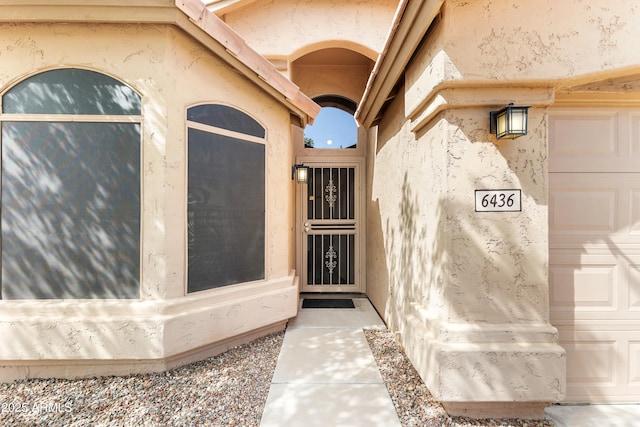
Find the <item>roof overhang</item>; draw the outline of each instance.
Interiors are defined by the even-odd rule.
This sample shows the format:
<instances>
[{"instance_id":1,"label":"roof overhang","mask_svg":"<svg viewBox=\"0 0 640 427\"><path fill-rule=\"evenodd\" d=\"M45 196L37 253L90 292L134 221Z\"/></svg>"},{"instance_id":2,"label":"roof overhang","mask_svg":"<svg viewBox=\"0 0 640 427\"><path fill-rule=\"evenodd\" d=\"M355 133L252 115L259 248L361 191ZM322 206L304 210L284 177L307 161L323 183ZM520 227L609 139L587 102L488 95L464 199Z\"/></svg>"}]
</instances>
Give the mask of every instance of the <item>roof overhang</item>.
<instances>
[{"instance_id":1,"label":"roof overhang","mask_svg":"<svg viewBox=\"0 0 640 427\"><path fill-rule=\"evenodd\" d=\"M384 47L376 62L355 115L357 121L362 125L368 128L377 124L384 106L395 96L394 89L404 73L405 69L429 28L440 12L444 0L401 0L396 13Z\"/></svg>"},{"instance_id":2,"label":"roof overhang","mask_svg":"<svg viewBox=\"0 0 640 427\"><path fill-rule=\"evenodd\" d=\"M21 22L42 23L48 22L73 23L141 23L174 25L190 35L227 63L288 108L300 121L301 126L311 123L320 111L320 107L304 94L300 89L277 70L274 65L248 46L240 36L205 6L201 0L135 0L0 0L0 22L11 23Z\"/></svg>"},{"instance_id":3,"label":"roof overhang","mask_svg":"<svg viewBox=\"0 0 640 427\"><path fill-rule=\"evenodd\" d=\"M203 0L203 2L209 10L215 13L216 15L221 16L244 7L250 4L255 2L255 0Z\"/></svg>"}]
</instances>

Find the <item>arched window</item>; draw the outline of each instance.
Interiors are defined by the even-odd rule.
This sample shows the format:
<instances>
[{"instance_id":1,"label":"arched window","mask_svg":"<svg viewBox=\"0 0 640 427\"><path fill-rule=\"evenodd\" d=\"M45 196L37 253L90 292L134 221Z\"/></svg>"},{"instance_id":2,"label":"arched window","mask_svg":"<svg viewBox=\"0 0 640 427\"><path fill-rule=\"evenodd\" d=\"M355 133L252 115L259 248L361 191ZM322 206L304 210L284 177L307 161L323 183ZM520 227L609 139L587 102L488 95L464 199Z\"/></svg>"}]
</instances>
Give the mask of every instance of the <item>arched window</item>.
<instances>
[{"instance_id":1,"label":"arched window","mask_svg":"<svg viewBox=\"0 0 640 427\"><path fill-rule=\"evenodd\" d=\"M2 96L1 134L2 178L2 299L139 298L140 254L140 225L141 99L130 87L108 76L89 70L69 68L47 71L33 76L15 85Z\"/></svg>"},{"instance_id":2,"label":"arched window","mask_svg":"<svg viewBox=\"0 0 640 427\"><path fill-rule=\"evenodd\" d=\"M305 148L328 149L349 149L356 148L357 144L357 126L354 116L356 108L356 104L352 101L340 96L331 95L317 97L313 99L316 103L322 107L320 112L312 125L306 125L304 132L304 142Z\"/></svg>"},{"instance_id":3,"label":"arched window","mask_svg":"<svg viewBox=\"0 0 640 427\"><path fill-rule=\"evenodd\" d=\"M188 144L188 292L194 292L262 279L265 277L265 129L250 116L234 108L217 104L206 104L187 109Z\"/></svg>"}]
</instances>

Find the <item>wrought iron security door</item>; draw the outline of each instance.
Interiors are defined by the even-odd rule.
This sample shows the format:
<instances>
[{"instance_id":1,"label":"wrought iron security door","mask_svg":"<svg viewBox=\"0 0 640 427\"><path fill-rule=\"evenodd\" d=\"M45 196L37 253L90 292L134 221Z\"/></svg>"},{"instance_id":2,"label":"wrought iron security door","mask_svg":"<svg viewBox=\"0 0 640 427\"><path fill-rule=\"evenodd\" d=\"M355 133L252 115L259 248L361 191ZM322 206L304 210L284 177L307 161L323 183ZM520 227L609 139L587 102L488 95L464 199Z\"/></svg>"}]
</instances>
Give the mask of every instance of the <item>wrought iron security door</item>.
<instances>
[{"instance_id":1,"label":"wrought iron security door","mask_svg":"<svg viewBox=\"0 0 640 427\"><path fill-rule=\"evenodd\" d=\"M361 292L359 280L360 242L358 230L359 211L358 200L358 171L356 165L316 165L309 168L309 180L306 190L306 202L303 202L303 259L302 290L306 292Z\"/></svg>"}]
</instances>

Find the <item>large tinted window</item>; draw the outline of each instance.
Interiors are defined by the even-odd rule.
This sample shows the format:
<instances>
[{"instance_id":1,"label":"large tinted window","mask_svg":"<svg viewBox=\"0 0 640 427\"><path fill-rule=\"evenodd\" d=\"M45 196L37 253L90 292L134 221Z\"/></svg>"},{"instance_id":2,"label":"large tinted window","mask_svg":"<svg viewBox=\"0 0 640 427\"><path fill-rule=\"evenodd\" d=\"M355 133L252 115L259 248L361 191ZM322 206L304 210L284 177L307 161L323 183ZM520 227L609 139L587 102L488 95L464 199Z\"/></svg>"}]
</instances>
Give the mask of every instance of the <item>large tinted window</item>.
<instances>
[{"instance_id":1,"label":"large tinted window","mask_svg":"<svg viewBox=\"0 0 640 427\"><path fill-rule=\"evenodd\" d=\"M2 157L2 299L56 298L138 298L140 269L140 125L138 116L128 116L140 112L140 98L129 87L109 77L91 71L66 69L47 72L33 77L17 85L3 96L3 113L1 127ZM31 115L41 113L49 114L40 121ZM31 114L27 119L21 117L25 113Z\"/></svg>"},{"instance_id":2,"label":"large tinted window","mask_svg":"<svg viewBox=\"0 0 640 427\"><path fill-rule=\"evenodd\" d=\"M261 279L265 278L265 145L258 135L265 136L265 130L253 119L240 111L219 105L191 107L187 112L189 121L188 142L188 291L193 292ZM198 115L203 111L209 111L207 115ZM221 133L222 128L230 131ZM225 117L215 117L218 113Z\"/></svg>"}]
</instances>

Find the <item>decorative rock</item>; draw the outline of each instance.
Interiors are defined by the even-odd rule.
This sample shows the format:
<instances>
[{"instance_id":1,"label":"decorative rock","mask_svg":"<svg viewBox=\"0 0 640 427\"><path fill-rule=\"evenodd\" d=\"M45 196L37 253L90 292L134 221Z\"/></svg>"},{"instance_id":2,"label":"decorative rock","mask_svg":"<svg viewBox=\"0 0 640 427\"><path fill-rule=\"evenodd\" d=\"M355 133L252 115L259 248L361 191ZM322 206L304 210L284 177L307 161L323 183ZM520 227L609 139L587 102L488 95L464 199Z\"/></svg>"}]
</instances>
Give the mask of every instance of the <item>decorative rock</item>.
<instances>
[{"instance_id":1,"label":"decorative rock","mask_svg":"<svg viewBox=\"0 0 640 427\"><path fill-rule=\"evenodd\" d=\"M215 357L166 372L125 377L108 377L69 381L56 379L30 380L0 385L0 426L136 426L259 426L284 335L282 331L235 348ZM486 426L521 427L549 427L553 425L543 421L517 420L474 420L449 417L438 403L434 401L426 387L390 332L366 330L365 334L403 426L447 426L451 427Z\"/></svg>"}]
</instances>

